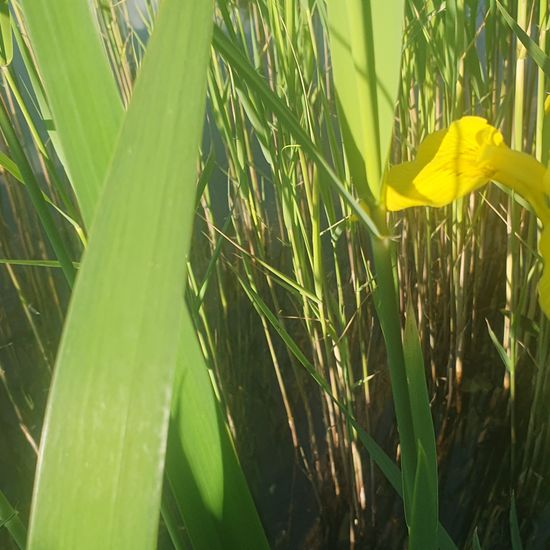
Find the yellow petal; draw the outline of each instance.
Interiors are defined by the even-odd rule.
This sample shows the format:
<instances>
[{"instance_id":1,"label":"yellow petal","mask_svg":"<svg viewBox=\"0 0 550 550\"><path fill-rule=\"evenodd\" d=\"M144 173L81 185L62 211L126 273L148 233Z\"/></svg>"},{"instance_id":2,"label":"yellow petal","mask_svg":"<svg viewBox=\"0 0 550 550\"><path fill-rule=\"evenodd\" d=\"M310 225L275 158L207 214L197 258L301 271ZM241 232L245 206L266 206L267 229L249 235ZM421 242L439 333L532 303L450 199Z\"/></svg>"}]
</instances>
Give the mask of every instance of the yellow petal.
<instances>
[{"instance_id":1,"label":"yellow petal","mask_svg":"<svg viewBox=\"0 0 550 550\"><path fill-rule=\"evenodd\" d=\"M421 170L426 165L434 158L449 130L450 129L443 129L434 132L428 135L419 146L417 151L416 162Z\"/></svg>"},{"instance_id":2,"label":"yellow petal","mask_svg":"<svg viewBox=\"0 0 550 550\"><path fill-rule=\"evenodd\" d=\"M550 318L550 227L545 226L542 232L539 245L539 251L543 257L544 263L543 272L540 280L538 286L539 302L542 310L547 317Z\"/></svg>"},{"instance_id":3,"label":"yellow petal","mask_svg":"<svg viewBox=\"0 0 550 550\"><path fill-rule=\"evenodd\" d=\"M538 288L540 306L546 316L550 318L550 208L548 200L550 193L550 171L534 158L527 154L509 149L504 143L502 134L481 117L464 117L450 125L448 129L431 134L420 145L416 159L392 167L386 175L384 183L384 197L387 209L393 211L417 205L434 206L443 206L493 180L502 183L521 195L530 202L544 227L539 244L539 249L545 264Z\"/></svg>"},{"instance_id":4,"label":"yellow petal","mask_svg":"<svg viewBox=\"0 0 550 550\"><path fill-rule=\"evenodd\" d=\"M468 116L452 123L448 129L430 135L420 146L417 159L411 163L406 163L392 167L388 172L385 182L385 194L386 208L393 211L416 205L443 206L487 183L492 177L494 170L489 163L485 162L483 154L486 147L505 147L501 133L480 117Z\"/></svg>"},{"instance_id":5,"label":"yellow petal","mask_svg":"<svg viewBox=\"0 0 550 550\"><path fill-rule=\"evenodd\" d=\"M429 204L429 197L423 195L411 184L421 170L433 159L439 149L448 129L440 130L428 135L419 146L416 159L411 162L405 162L391 167L386 177L386 183L384 186L384 194L386 209L394 211L418 205Z\"/></svg>"},{"instance_id":6,"label":"yellow petal","mask_svg":"<svg viewBox=\"0 0 550 550\"><path fill-rule=\"evenodd\" d=\"M415 162L407 162L391 167L386 180L392 184L387 183L384 187L385 195L385 202L387 210L394 211L420 205L426 205L430 204L430 198L424 195L412 184L422 167Z\"/></svg>"},{"instance_id":7,"label":"yellow petal","mask_svg":"<svg viewBox=\"0 0 550 550\"><path fill-rule=\"evenodd\" d=\"M494 169L493 180L503 184L521 195L531 204L537 215L541 220L548 218L548 209L545 194L545 184L546 168L532 156L522 152L512 150L507 147L489 147L484 150L484 160Z\"/></svg>"},{"instance_id":8,"label":"yellow petal","mask_svg":"<svg viewBox=\"0 0 550 550\"><path fill-rule=\"evenodd\" d=\"M547 169L545 173L543 182L544 190L545 193L550 196L550 169Z\"/></svg>"}]
</instances>

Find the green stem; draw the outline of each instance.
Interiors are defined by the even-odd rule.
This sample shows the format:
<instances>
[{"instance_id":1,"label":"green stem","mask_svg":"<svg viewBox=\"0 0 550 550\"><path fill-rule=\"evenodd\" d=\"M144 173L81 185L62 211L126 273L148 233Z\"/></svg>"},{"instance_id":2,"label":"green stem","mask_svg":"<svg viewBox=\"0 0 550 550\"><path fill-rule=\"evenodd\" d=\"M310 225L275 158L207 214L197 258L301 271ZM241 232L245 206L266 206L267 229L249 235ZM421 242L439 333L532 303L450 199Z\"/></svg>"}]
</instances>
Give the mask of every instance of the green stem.
<instances>
[{"instance_id":1,"label":"green stem","mask_svg":"<svg viewBox=\"0 0 550 550\"><path fill-rule=\"evenodd\" d=\"M401 334L401 322L396 288L395 259L395 252L391 240L372 237L371 240L376 279L375 306L386 345L394 403L398 427L401 450L405 506L406 512L408 507L408 499L412 494L412 485L408 485L414 478L416 467L416 448L408 387Z\"/></svg>"}]
</instances>

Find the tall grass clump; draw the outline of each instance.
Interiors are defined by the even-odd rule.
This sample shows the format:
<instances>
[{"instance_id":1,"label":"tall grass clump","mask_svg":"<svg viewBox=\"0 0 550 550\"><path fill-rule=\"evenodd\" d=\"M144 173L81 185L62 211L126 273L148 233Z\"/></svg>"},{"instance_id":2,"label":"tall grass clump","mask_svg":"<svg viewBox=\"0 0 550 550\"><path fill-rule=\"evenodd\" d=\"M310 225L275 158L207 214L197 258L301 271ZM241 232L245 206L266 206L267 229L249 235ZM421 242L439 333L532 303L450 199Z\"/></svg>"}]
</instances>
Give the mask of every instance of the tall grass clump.
<instances>
[{"instance_id":1,"label":"tall grass clump","mask_svg":"<svg viewBox=\"0 0 550 550\"><path fill-rule=\"evenodd\" d=\"M419 2L228 0L59 1L55 8L41 1L0 2L0 123L2 291L7 297L0 305L1 416L7 427L1 447L0 544L8 548L450 548L545 547L549 440L546 406L549 347L544 256L548 254L545 173L549 150L547 8L545 1L491 2L483 0Z\"/></svg>"}]
</instances>

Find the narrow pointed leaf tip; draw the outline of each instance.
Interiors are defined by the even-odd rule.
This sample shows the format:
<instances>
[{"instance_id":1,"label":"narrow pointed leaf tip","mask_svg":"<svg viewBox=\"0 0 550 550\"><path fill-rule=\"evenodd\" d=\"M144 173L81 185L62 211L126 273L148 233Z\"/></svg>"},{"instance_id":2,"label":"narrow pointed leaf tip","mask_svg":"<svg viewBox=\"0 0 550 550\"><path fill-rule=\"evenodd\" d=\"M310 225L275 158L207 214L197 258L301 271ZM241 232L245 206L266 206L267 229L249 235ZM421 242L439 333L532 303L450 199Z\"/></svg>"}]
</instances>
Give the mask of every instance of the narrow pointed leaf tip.
<instances>
[{"instance_id":1,"label":"narrow pointed leaf tip","mask_svg":"<svg viewBox=\"0 0 550 550\"><path fill-rule=\"evenodd\" d=\"M392 166L385 175L383 194L387 211L396 211L415 206L425 206L442 207L492 181L505 185L525 198L531 205L544 227L539 248L546 264L550 263L550 210L547 196L550 189L550 172L539 162L528 154L510 149L504 142L501 132L489 124L483 117L467 116L452 123L448 128L429 134L420 145L415 160ZM550 319L550 272L545 268L539 284L539 301L544 312Z\"/></svg>"}]
</instances>

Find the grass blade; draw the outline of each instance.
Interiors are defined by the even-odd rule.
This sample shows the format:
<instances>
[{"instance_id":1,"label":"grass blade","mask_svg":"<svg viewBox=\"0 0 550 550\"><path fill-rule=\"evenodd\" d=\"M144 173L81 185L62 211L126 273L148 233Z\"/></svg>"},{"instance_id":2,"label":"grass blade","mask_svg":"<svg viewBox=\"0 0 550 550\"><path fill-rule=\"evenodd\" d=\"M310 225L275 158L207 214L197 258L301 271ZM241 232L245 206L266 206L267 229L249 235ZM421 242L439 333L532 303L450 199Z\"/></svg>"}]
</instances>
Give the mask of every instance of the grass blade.
<instances>
[{"instance_id":1,"label":"grass blade","mask_svg":"<svg viewBox=\"0 0 550 550\"><path fill-rule=\"evenodd\" d=\"M479 538L477 527L476 528L473 533L472 542L472 546L473 550L483 550Z\"/></svg>"},{"instance_id":2,"label":"grass blade","mask_svg":"<svg viewBox=\"0 0 550 550\"><path fill-rule=\"evenodd\" d=\"M239 277L240 284L258 313L266 318L287 346L289 350L319 386L332 400L349 423L357 432L361 442L375 463L398 494L403 498L403 491L402 474L400 470L377 443L358 423L345 405L334 396L328 383L316 370L284 327L279 322L276 316L262 299L260 295L241 277ZM438 523L436 538L442 550L453 550L457 548L444 527Z\"/></svg>"},{"instance_id":3,"label":"grass blade","mask_svg":"<svg viewBox=\"0 0 550 550\"><path fill-rule=\"evenodd\" d=\"M486 320L488 332L492 342L500 357L507 371L514 374L514 364L510 357L509 357L501 343L499 342L498 338L492 329L488 321Z\"/></svg>"},{"instance_id":4,"label":"grass blade","mask_svg":"<svg viewBox=\"0 0 550 550\"><path fill-rule=\"evenodd\" d=\"M411 548L435 548L435 543L437 539L438 497L437 455L435 437L426 383L423 355L419 336L414 316L414 309L409 301L407 310L403 342L404 353L411 407L413 426L417 443L417 455L416 470L414 479L405 479L408 472L404 471L404 485L411 491L412 501L410 505L405 498L405 509L408 516L411 538L410 542Z\"/></svg>"},{"instance_id":5,"label":"grass blade","mask_svg":"<svg viewBox=\"0 0 550 550\"><path fill-rule=\"evenodd\" d=\"M545 74L550 79L550 59L534 40L531 39L527 33L523 30L500 2L496 0L496 4L504 19L513 32L525 47L529 55L537 65Z\"/></svg>"},{"instance_id":6,"label":"grass blade","mask_svg":"<svg viewBox=\"0 0 550 550\"><path fill-rule=\"evenodd\" d=\"M242 51L229 40L222 30L215 25L214 29L213 42L215 48L238 75L242 78L244 82L260 96L268 109L272 111L281 121L297 142L327 176L330 182L338 193L362 222L366 225L372 234L379 236L380 232L376 223L348 190L345 184L337 175L308 135L304 130L300 122L281 99L273 92L251 64Z\"/></svg>"},{"instance_id":7,"label":"grass blade","mask_svg":"<svg viewBox=\"0 0 550 550\"><path fill-rule=\"evenodd\" d=\"M515 495L512 494L511 504L509 516L510 528L511 541L512 545L512 550L523 550L523 544L522 544L517 513Z\"/></svg>"},{"instance_id":8,"label":"grass blade","mask_svg":"<svg viewBox=\"0 0 550 550\"><path fill-rule=\"evenodd\" d=\"M17 167L16 171L24 181L30 199L38 215L45 233L62 267L69 286L73 285L76 274L72 264L69 252L58 228L55 223L48 205L43 195L30 163L21 144L11 125L4 103L0 101L0 128L3 136L10 150L14 162Z\"/></svg>"},{"instance_id":9,"label":"grass blade","mask_svg":"<svg viewBox=\"0 0 550 550\"><path fill-rule=\"evenodd\" d=\"M413 484L413 490L411 507L409 515L409 549L429 550L430 549L437 550L438 546L437 535L438 531L437 516L437 498L433 499L433 494L434 488L437 492L437 485L433 486L430 482L433 482L433 468L420 441L419 440L417 448L416 474Z\"/></svg>"},{"instance_id":10,"label":"grass blade","mask_svg":"<svg viewBox=\"0 0 550 550\"><path fill-rule=\"evenodd\" d=\"M212 2L165 0L160 5L158 17L114 155L70 307L61 344L45 422L29 536L29 548L152 548L156 543L165 446L175 363L183 314L182 293L186 262L184 251L190 246L195 190L195 163L203 123L206 71L212 23Z\"/></svg>"},{"instance_id":11,"label":"grass blade","mask_svg":"<svg viewBox=\"0 0 550 550\"><path fill-rule=\"evenodd\" d=\"M26 544L26 530L16 510L15 510L7 499L2 491L0 491L0 527L5 527L9 532L12 538L19 548L24 549Z\"/></svg>"}]
</instances>

